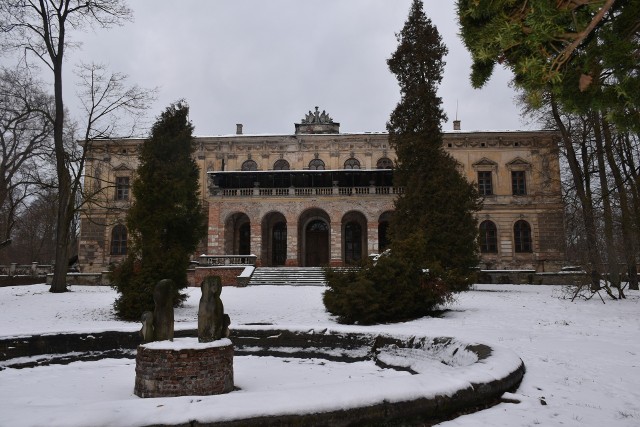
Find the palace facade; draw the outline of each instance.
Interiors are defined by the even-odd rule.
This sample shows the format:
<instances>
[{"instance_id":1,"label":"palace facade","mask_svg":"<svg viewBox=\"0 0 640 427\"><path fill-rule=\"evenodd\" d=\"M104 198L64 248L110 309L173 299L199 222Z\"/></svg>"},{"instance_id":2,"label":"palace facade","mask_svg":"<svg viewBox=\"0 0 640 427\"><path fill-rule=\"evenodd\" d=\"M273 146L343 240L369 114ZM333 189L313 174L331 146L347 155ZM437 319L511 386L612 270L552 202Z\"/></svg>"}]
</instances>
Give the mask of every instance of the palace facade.
<instances>
[{"instance_id":1,"label":"palace facade","mask_svg":"<svg viewBox=\"0 0 640 427\"><path fill-rule=\"evenodd\" d=\"M288 135L245 135L240 124L233 135L197 138L196 158L201 171L201 192L203 204L208 212L208 236L201 249L208 255L255 255L258 266L336 266L352 264L371 254L381 252L388 245L387 230L395 199L402 189L393 186L393 166L395 158L386 133L340 133L339 124L317 108L295 125L295 133ZM477 185L484 200L483 208L478 214L481 269L534 269L538 271L556 271L564 260L564 236L557 135L550 131L466 132L458 129L444 133L445 149L459 162L460 172ZM79 261L84 272L98 272L122 260L127 251L128 235L124 219L131 201L129 189L138 164L137 152L144 139L113 139L91 145L87 163L85 184L87 192L100 194L85 205L81 219Z\"/></svg>"}]
</instances>

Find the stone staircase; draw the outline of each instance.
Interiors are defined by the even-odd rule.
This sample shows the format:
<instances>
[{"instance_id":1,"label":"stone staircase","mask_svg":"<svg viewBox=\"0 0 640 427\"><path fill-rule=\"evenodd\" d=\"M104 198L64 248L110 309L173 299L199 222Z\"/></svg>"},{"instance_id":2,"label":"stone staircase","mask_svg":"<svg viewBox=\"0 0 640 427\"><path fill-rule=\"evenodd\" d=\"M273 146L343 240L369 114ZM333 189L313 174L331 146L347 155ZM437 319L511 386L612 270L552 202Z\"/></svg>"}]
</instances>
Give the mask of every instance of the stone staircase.
<instances>
[{"instance_id":1,"label":"stone staircase","mask_svg":"<svg viewBox=\"0 0 640 427\"><path fill-rule=\"evenodd\" d=\"M257 267L254 271L252 276L248 284L249 286L258 285L283 285L306 286L325 286L325 280L324 269L321 267Z\"/></svg>"}]
</instances>

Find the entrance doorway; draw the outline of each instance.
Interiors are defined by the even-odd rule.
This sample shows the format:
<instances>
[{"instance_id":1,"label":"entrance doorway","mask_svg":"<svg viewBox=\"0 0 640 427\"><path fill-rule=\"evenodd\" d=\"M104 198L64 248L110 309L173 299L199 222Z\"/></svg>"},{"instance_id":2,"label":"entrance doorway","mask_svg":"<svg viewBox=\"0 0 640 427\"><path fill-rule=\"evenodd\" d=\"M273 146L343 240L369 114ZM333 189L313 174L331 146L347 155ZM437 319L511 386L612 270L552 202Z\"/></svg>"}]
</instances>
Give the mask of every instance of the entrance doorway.
<instances>
[{"instance_id":1,"label":"entrance doorway","mask_svg":"<svg viewBox=\"0 0 640 427\"><path fill-rule=\"evenodd\" d=\"M308 223L305 230L305 244L306 248L305 255L305 266L326 266L329 262L329 226L323 219L315 219Z\"/></svg>"}]
</instances>

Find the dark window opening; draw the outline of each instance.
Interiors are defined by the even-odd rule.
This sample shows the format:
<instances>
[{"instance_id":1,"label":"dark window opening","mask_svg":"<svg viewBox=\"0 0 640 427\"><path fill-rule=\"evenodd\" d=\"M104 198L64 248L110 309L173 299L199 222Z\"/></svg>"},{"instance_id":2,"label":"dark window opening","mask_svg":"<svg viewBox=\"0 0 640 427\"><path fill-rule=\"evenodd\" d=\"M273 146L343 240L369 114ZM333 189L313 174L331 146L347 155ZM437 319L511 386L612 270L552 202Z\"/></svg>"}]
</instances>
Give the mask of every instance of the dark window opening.
<instances>
[{"instance_id":1,"label":"dark window opening","mask_svg":"<svg viewBox=\"0 0 640 427\"><path fill-rule=\"evenodd\" d=\"M241 170L244 171L257 171L258 167L257 163L253 160L248 160L242 163Z\"/></svg>"},{"instance_id":2,"label":"dark window opening","mask_svg":"<svg viewBox=\"0 0 640 427\"><path fill-rule=\"evenodd\" d=\"M360 169L360 163L357 159L353 158L349 158L351 159L346 160L344 164L344 169Z\"/></svg>"},{"instance_id":3,"label":"dark window opening","mask_svg":"<svg viewBox=\"0 0 640 427\"><path fill-rule=\"evenodd\" d=\"M492 171L478 171L478 191L481 196L488 196L493 194L492 183Z\"/></svg>"},{"instance_id":4,"label":"dark window opening","mask_svg":"<svg viewBox=\"0 0 640 427\"><path fill-rule=\"evenodd\" d=\"M116 177L116 200L128 200L129 196L130 182L129 177Z\"/></svg>"},{"instance_id":5,"label":"dark window opening","mask_svg":"<svg viewBox=\"0 0 640 427\"><path fill-rule=\"evenodd\" d=\"M531 227L527 222L523 220L518 220L514 225L514 233L515 253L528 253L532 252L532 248Z\"/></svg>"},{"instance_id":6,"label":"dark window opening","mask_svg":"<svg viewBox=\"0 0 640 427\"><path fill-rule=\"evenodd\" d=\"M360 224L356 222L348 222L345 226L345 263L352 264L359 262L362 257L362 228Z\"/></svg>"},{"instance_id":7,"label":"dark window opening","mask_svg":"<svg viewBox=\"0 0 640 427\"><path fill-rule=\"evenodd\" d=\"M127 255L127 228L123 225L117 225L112 229L111 242L111 255Z\"/></svg>"},{"instance_id":8,"label":"dark window opening","mask_svg":"<svg viewBox=\"0 0 640 427\"><path fill-rule=\"evenodd\" d=\"M512 179L512 195L527 195L526 186L526 175L525 171L511 171Z\"/></svg>"},{"instance_id":9,"label":"dark window opening","mask_svg":"<svg viewBox=\"0 0 640 427\"><path fill-rule=\"evenodd\" d=\"M497 229L495 225L492 221L485 221L480 224L479 231L480 245L480 249L482 253L497 253Z\"/></svg>"},{"instance_id":10,"label":"dark window opening","mask_svg":"<svg viewBox=\"0 0 640 427\"><path fill-rule=\"evenodd\" d=\"M325 162L320 159L314 159L310 161L309 165L309 169L312 170L324 170L325 168Z\"/></svg>"}]
</instances>

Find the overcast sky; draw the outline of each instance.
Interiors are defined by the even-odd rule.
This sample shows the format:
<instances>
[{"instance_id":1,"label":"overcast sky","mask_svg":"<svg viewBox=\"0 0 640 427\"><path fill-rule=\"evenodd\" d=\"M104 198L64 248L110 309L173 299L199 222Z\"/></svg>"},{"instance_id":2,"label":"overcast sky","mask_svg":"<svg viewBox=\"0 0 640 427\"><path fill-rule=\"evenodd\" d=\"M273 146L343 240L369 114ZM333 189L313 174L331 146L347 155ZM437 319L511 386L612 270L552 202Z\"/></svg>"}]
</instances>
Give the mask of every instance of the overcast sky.
<instances>
[{"instance_id":1,"label":"overcast sky","mask_svg":"<svg viewBox=\"0 0 640 427\"><path fill-rule=\"evenodd\" d=\"M236 123L244 124L244 133L290 134L308 111L318 106L341 124L341 132L385 131L386 120L400 98L395 76L389 72L386 61L397 46L395 34L401 30L408 14L411 0L183 0L133 0L129 2L134 12L134 22L104 31L71 32L72 39L83 41L79 49L67 52L66 70L69 78L74 64L80 61L94 61L107 64L111 70L127 74L130 81L145 87L159 87L159 92L150 114L152 120L170 103L181 98L188 100L196 135L214 135L234 133ZM469 83L470 57L459 38L453 0L425 0L425 11L439 30L449 50L444 78L440 90L444 109L450 119L442 128L449 131L457 111L463 130L523 129L528 127L521 121L512 90L508 86L509 72L499 69L485 89L475 91ZM67 104L71 106L75 90L67 79Z\"/></svg>"}]
</instances>

